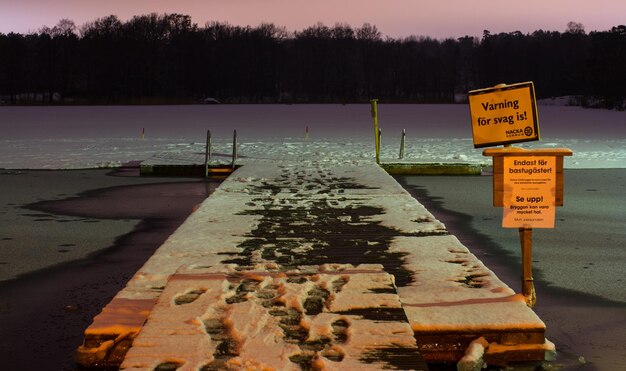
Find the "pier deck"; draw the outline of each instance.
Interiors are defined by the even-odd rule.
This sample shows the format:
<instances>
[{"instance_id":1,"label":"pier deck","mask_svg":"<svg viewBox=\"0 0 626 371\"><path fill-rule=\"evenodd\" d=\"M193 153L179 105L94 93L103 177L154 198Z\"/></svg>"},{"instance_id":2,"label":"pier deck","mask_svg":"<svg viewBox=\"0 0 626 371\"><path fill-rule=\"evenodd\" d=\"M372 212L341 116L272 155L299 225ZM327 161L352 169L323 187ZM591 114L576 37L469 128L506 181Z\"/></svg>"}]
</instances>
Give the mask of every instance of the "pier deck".
<instances>
[{"instance_id":1,"label":"pier deck","mask_svg":"<svg viewBox=\"0 0 626 371\"><path fill-rule=\"evenodd\" d=\"M313 367L341 370L354 369L427 369L425 362L457 362L471 342L483 336L490 345L483 358L490 364L541 360L552 345L544 339L545 326L525 302L491 272L437 220L380 167L370 162L301 162L275 161L246 164L231 175L162 245L85 331L85 343L77 350L77 362L89 366L119 366L124 370L193 369L309 369Z\"/></svg>"}]
</instances>

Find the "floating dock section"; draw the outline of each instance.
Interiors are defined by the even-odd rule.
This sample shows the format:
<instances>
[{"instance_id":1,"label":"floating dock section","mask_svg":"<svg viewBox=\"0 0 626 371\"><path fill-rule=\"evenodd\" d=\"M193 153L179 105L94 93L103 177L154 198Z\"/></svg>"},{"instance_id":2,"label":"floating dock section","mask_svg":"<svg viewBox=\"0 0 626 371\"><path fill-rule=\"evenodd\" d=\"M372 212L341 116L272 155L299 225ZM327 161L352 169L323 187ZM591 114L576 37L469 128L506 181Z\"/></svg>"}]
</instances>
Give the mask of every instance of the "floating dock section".
<instances>
[{"instance_id":1,"label":"floating dock section","mask_svg":"<svg viewBox=\"0 0 626 371\"><path fill-rule=\"evenodd\" d=\"M499 365L520 361L543 361L545 352L554 348L545 338L545 326L525 302L491 272L436 219L379 166L369 162L301 162L275 161L244 165L233 173L162 245L85 331L85 342L76 352L77 361L86 366L114 366L125 370L306 369L348 370L353 369L427 369L426 362L459 362L471 343L482 337L487 345L483 358L488 364Z\"/></svg>"}]
</instances>

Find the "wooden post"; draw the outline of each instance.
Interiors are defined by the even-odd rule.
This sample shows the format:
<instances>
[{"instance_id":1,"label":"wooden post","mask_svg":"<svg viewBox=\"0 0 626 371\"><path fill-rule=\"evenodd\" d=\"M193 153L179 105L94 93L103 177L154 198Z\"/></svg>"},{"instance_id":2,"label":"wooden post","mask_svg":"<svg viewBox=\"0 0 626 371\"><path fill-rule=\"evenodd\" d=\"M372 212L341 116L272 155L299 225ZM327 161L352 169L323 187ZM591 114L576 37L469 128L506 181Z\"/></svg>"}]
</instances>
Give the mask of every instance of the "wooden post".
<instances>
[{"instance_id":1,"label":"wooden post","mask_svg":"<svg viewBox=\"0 0 626 371\"><path fill-rule=\"evenodd\" d=\"M234 130L233 139L233 143L232 162L232 170L234 171L236 166L237 154L237 132L238 131Z\"/></svg>"},{"instance_id":2,"label":"wooden post","mask_svg":"<svg viewBox=\"0 0 626 371\"><path fill-rule=\"evenodd\" d=\"M405 144L406 130L404 129L403 128L402 133L400 147L399 159L403 159L404 155Z\"/></svg>"},{"instance_id":3,"label":"wooden post","mask_svg":"<svg viewBox=\"0 0 626 371\"><path fill-rule=\"evenodd\" d=\"M370 101L371 105L371 112L374 122L375 144L375 149L376 163L379 164L380 162L380 132L378 123L377 106L377 99L373 99Z\"/></svg>"},{"instance_id":4,"label":"wooden post","mask_svg":"<svg viewBox=\"0 0 626 371\"><path fill-rule=\"evenodd\" d=\"M207 130L206 144L205 153L205 178L208 177L209 161L210 163L211 157L212 143L211 134L210 130Z\"/></svg>"},{"instance_id":5,"label":"wooden post","mask_svg":"<svg viewBox=\"0 0 626 371\"><path fill-rule=\"evenodd\" d=\"M527 305L532 308L536 305L536 296L532 274L532 228L519 228L519 232L522 257L522 293L526 300Z\"/></svg>"},{"instance_id":6,"label":"wooden post","mask_svg":"<svg viewBox=\"0 0 626 371\"><path fill-rule=\"evenodd\" d=\"M402 136L400 139L400 154L398 157L401 161L404 157L404 146L406 143L406 129L402 129Z\"/></svg>"},{"instance_id":7,"label":"wooden post","mask_svg":"<svg viewBox=\"0 0 626 371\"><path fill-rule=\"evenodd\" d=\"M380 163L380 156L381 146L382 134L382 130L380 127L378 130L378 147L376 157L377 163Z\"/></svg>"},{"instance_id":8,"label":"wooden post","mask_svg":"<svg viewBox=\"0 0 626 371\"><path fill-rule=\"evenodd\" d=\"M484 150L483 155L493 157L493 205L497 207L503 207L505 190L504 179L504 158L508 156L552 156L556 157L556 174L555 197L554 206L563 206L563 156L572 156L573 152L569 149L564 148L532 149L526 149L510 146L505 146L505 148L493 148ZM519 230L522 260L522 292L529 307L533 307L536 303L536 296L532 274L532 228L521 227Z\"/></svg>"}]
</instances>

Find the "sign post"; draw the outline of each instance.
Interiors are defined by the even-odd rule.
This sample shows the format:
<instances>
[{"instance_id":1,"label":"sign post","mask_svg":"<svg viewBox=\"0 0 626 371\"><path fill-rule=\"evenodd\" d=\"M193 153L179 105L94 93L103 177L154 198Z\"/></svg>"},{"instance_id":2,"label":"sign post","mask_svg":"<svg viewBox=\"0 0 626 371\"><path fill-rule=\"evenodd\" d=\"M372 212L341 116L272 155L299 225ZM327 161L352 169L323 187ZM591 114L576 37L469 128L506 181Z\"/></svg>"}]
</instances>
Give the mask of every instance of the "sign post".
<instances>
[{"instance_id":1,"label":"sign post","mask_svg":"<svg viewBox=\"0 0 626 371\"><path fill-rule=\"evenodd\" d=\"M534 87L532 81L508 85L500 84L491 88L473 90L468 93L474 148L504 145L504 148L487 149L483 151L483 155L493 157L493 204L497 207L503 207L502 226L506 228L518 228L519 232L522 256L522 292L529 307L536 305L536 297L532 275L532 228L554 228L555 218L555 206L563 206L563 156L572 156L572 151L568 149L538 149L528 150L509 146L514 143L540 140L539 129Z\"/></svg>"},{"instance_id":2,"label":"sign post","mask_svg":"<svg viewBox=\"0 0 626 371\"><path fill-rule=\"evenodd\" d=\"M521 227L519 230L522 258L522 293L526 300L527 305L532 308L536 305L536 294L534 286L534 281L532 275L532 228L527 228Z\"/></svg>"},{"instance_id":3,"label":"sign post","mask_svg":"<svg viewBox=\"0 0 626 371\"><path fill-rule=\"evenodd\" d=\"M573 155L572 150L563 148L537 149L528 150L517 147L485 149L483 155L493 157L493 205L497 207L503 207L503 215L502 226L506 228L518 228L519 232L522 257L522 293L525 297L528 306L532 307L537 303L532 274L532 228L554 228L555 214L555 206L563 206L563 157Z\"/></svg>"}]
</instances>

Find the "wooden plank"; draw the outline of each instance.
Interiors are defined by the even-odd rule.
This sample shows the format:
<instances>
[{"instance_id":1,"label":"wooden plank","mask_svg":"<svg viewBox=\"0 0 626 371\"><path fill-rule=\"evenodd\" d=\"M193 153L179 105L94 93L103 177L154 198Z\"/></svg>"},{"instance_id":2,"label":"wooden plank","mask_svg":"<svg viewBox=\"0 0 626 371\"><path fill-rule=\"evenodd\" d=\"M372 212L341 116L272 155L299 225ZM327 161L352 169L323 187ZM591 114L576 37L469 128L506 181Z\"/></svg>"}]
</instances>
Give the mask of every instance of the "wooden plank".
<instances>
[{"instance_id":1,"label":"wooden plank","mask_svg":"<svg viewBox=\"0 0 626 371\"><path fill-rule=\"evenodd\" d=\"M370 266L319 273L321 266L309 273L292 275L265 270L249 271L240 273L177 274L169 280L146 324L134 341L123 362L121 369L155 369L173 360L191 369L229 369L244 365L254 365L254 369L286 370L324 366L323 369L348 369L377 370L386 368L420 370L429 370L418 348L411 328L404 315L399 297L393 291L393 277L382 270L382 266ZM362 304L358 310L354 310L354 302ZM385 289L384 295L376 292Z\"/></svg>"},{"instance_id":2,"label":"wooden plank","mask_svg":"<svg viewBox=\"0 0 626 371\"><path fill-rule=\"evenodd\" d=\"M450 332L415 333L415 336L421 351L426 362L431 363L455 362L462 358L470 343L480 337L484 337L489 343L501 344L530 345L536 346L545 342L545 329L538 329L516 332L510 330L502 331ZM495 357L491 357L493 361L488 363L489 365L504 365L511 362L543 361L545 349L541 348L534 352L526 353L518 353L510 352L505 355L496 364ZM507 359L503 364L503 359Z\"/></svg>"},{"instance_id":3,"label":"wooden plank","mask_svg":"<svg viewBox=\"0 0 626 371\"><path fill-rule=\"evenodd\" d=\"M574 152L570 149L564 148L556 148L534 149L526 149L518 147L505 147L503 148L490 148L483 151L483 156L491 156L493 157L517 155L518 156L527 156L531 155L538 156L572 156Z\"/></svg>"},{"instance_id":4,"label":"wooden plank","mask_svg":"<svg viewBox=\"0 0 626 371\"><path fill-rule=\"evenodd\" d=\"M75 359L77 363L91 367L117 367L122 361L133 340L142 328L156 301L155 299L136 299L114 298L94 319L91 325L84 331L84 343L76 350Z\"/></svg>"},{"instance_id":5,"label":"wooden plank","mask_svg":"<svg viewBox=\"0 0 626 371\"><path fill-rule=\"evenodd\" d=\"M481 175L482 166L478 164L456 163L396 163L384 162L379 165L390 175Z\"/></svg>"},{"instance_id":6,"label":"wooden plank","mask_svg":"<svg viewBox=\"0 0 626 371\"><path fill-rule=\"evenodd\" d=\"M564 172L563 163L564 161L563 156L556 156L556 165L557 169L556 174L556 193L555 206L563 206L564 190Z\"/></svg>"},{"instance_id":7,"label":"wooden plank","mask_svg":"<svg viewBox=\"0 0 626 371\"><path fill-rule=\"evenodd\" d=\"M493 160L493 205L496 207L503 207L503 194L504 174L503 176L504 168L504 162L503 157L494 157Z\"/></svg>"}]
</instances>

